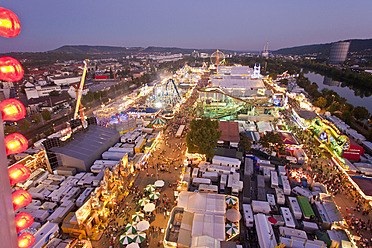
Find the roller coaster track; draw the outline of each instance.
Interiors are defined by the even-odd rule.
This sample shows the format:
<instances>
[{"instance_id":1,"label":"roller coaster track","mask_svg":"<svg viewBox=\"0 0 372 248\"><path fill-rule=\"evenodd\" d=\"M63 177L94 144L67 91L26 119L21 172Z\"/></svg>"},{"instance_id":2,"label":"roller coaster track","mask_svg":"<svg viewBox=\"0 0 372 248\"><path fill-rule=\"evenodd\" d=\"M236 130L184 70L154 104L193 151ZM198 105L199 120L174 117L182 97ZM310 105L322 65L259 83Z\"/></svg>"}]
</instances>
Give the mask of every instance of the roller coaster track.
<instances>
[{"instance_id":1,"label":"roller coaster track","mask_svg":"<svg viewBox=\"0 0 372 248\"><path fill-rule=\"evenodd\" d=\"M252 102L256 100L255 98L253 99L243 99L232 95L228 93L227 93L220 88L208 88L211 90L207 90L199 89L197 90L201 93L220 93L231 98L236 100L239 101L243 102L248 103L255 106L256 107L263 107L257 105L259 104ZM266 108L274 107L276 106L263 106Z\"/></svg>"}]
</instances>

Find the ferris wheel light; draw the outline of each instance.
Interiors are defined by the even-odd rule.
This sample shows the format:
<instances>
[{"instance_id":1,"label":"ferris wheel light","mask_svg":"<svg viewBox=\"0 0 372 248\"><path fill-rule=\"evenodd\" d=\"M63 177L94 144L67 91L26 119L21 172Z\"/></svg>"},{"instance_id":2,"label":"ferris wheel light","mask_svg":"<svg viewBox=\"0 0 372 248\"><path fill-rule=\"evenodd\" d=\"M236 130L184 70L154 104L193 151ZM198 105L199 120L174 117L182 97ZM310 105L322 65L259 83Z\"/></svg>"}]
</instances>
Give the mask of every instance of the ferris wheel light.
<instances>
[{"instance_id":1,"label":"ferris wheel light","mask_svg":"<svg viewBox=\"0 0 372 248\"><path fill-rule=\"evenodd\" d=\"M13 185L20 182L24 181L28 179L30 175L30 173L29 169L25 166L19 163L8 168L8 172L10 181L10 184Z\"/></svg>"},{"instance_id":2,"label":"ferris wheel light","mask_svg":"<svg viewBox=\"0 0 372 248\"><path fill-rule=\"evenodd\" d=\"M27 248L32 247L36 240L34 236L30 233L26 232L23 232L22 234L18 236L17 240L18 246L20 248Z\"/></svg>"},{"instance_id":3,"label":"ferris wheel light","mask_svg":"<svg viewBox=\"0 0 372 248\"><path fill-rule=\"evenodd\" d=\"M8 155L20 153L24 152L28 147L28 141L22 134L18 133L14 133L7 135L4 140L6 150L6 154Z\"/></svg>"},{"instance_id":4,"label":"ferris wheel light","mask_svg":"<svg viewBox=\"0 0 372 248\"><path fill-rule=\"evenodd\" d=\"M15 82L20 80L23 78L24 72L23 68L19 61L11 57L1 57L0 60L0 80L8 81L11 82Z\"/></svg>"},{"instance_id":5,"label":"ferris wheel light","mask_svg":"<svg viewBox=\"0 0 372 248\"><path fill-rule=\"evenodd\" d=\"M12 98L11 99L7 99L2 101L0 104L0 108L2 116L2 119L5 121L17 121L25 117L26 115L26 110L24 106L19 100Z\"/></svg>"},{"instance_id":6,"label":"ferris wheel light","mask_svg":"<svg viewBox=\"0 0 372 248\"><path fill-rule=\"evenodd\" d=\"M16 14L9 10L4 8L0 7L0 35L7 38L15 37L20 33L21 27L20 22Z\"/></svg>"},{"instance_id":7,"label":"ferris wheel light","mask_svg":"<svg viewBox=\"0 0 372 248\"><path fill-rule=\"evenodd\" d=\"M17 232L18 233L25 229L29 227L33 224L34 220L32 216L28 213L24 212L22 212L15 216L15 221Z\"/></svg>"},{"instance_id":8,"label":"ferris wheel light","mask_svg":"<svg viewBox=\"0 0 372 248\"><path fill-rule=\"evenodd\" d=\"M12 193L12 199L14 210L15 211L21 208L26 206L31 203L32 199L32 198L31 194L27 191L22 189L20 189Z\"/></svg>"}]
</instances>

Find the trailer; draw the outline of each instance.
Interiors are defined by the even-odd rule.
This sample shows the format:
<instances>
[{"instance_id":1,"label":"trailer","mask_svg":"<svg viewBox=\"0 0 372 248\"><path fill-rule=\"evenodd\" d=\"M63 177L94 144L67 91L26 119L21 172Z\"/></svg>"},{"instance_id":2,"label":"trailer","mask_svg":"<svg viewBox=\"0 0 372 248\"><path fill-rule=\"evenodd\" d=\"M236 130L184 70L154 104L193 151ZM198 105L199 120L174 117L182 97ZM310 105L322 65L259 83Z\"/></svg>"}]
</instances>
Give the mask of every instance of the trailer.
<instances>
[{"instance_id":1,"label":"trailer","mask_svg":"<svg viewBox=\"0 0 372 248\"><path fill-rule=\"evenodd\" d=\"M112 160L119 161L128 153L122 152L115 152L107 151L103 153L102 154L102 158L106 160Z\"/></svg>"},{"instance_id":2,"label":"trailer","mask_svg":"<svg viewBox=\"0 0 372 248\"><path fill-rule=\"evenodd\" d=\"M97 160L94 162L94 166L96 164L102 164L106 166L109 165L113 167L114 166L120 163L118 162L120 161L112 160Z\"/></svg>"},{"instance_id":3,"label":"trailer","mask_svg":"<svg viewBox=\"0 0 372 248\"><path fill-rule=\"evenodd\" d=\"M225 184L220 184L219 193L221 194L225 194L225 186L226 188Z\"/></svg>"},{"instance_id":4,"label":"trailer","mask_svg":"<svg viewBox=\"0 0 372 248\"><path fill-rule=\"evenodd\" d=\"M75 201L75 198L79 195L81 191L80 188L76 187L72 187L61 200L61 202L70 201Z\"/></svg>"},{"instance_id":5,"label":"trailer","mask_svg":"<svg viewBox=\"0 0 372 248\"><path fill-rule=\"evenodd\" d=\"M61 175L50 174L49 176L48 174L47 180L49 180L54 181L59 183L63 182L66 178L65 176Z\"/></svg>"},{"instance_id":6,"label":"trailer","mask_svg":"<svg viewBox=\"0 0 372 248\"><path fill-rule=\"evenodd\" d=\"M226 186L228 180L228 176L226 174L222 174L220 180L220 185L222 185Z\"/></svg>"},{"instance_id":7,"label":"trailer","mask_svg":"<svg viewBox=\"0 0 372 248\"><path fill-rule=\"evenodd\" d=\"M265 201L266 199L266 192L265 188L258 188L257 191L257 200L261 201Z\"/></svg>"},{"instance_id":8,"label":"trailer","mask_svg":"<svg viewBox=\"0 0 372 248\"><path fill-rule=\"evenodd\" d=\"M93 179L92 184L94 187L100 186L99 185L100 181L101 181L105 174L105 171L102 171Z\"/></svg>"},{"instance_id":9,"label":"trailer","mask_svg":"<svg viewBox=\"0 0 372 248\"><path fill-rule=\"evenodd\" d=\"M203 172L202 175L203 178L207 178L211 179L211 181L215 183L218 182L219 176L217 172L210 172L206 171L208 172Z\"/></svg>"},{"instance_id":10,"label":"trailer","mask_svg":"<svg viewBox=\"0 0 372 248\"><path fill-rule=\"evenodd\" d=\"M291 187L289 182L286 176L281 176L281 180L283 188L284 195L285 195L289 196L291 193Z\"/></svg>"},{"instance_id":11,"label":"trailer","mask_svg":"<svg viewBox=\"0 0 372 248\"><path fill-rule=\"evenodd\" d=\"M271 176L271 188L275 188L279 187L279 182L278 175L276 171L272 171L270 172Z\"/></svg>"},{"instance_id":12,"label":"trailer","mask_svg":"<svg viewBox=\"0 0 372 248\"><path fill-rule=\"evenodd\" d=\"M319 228L317 224L313 222L303 221L302 223L303 227L302 229L307 232L309 233L313 233L317 230L319 230Z\"/></svg>"},{"instance_id":13,"label":"trailer","mask_svg":"<svg viewBox=\"0 0 372 248\"><path fill-rule=\"evenodd\" d=\"M285 197L282 189L280 188L276 188L275 191L277 204L282 205L286 204L285 203Z\"/></svg>"},{"instance_id":14,"label":"trailer","mask_svg":"<svg viewBox=\"0 0 372 248\"><path fill-rule=\"evenodd\" d=\"M301 196L297 196L297 199L303 214L303 216L305 220L309 220L313 217L315 217L315 215L310 204L308 199L305 197Z\"/></svg>"},{"instance_id":15,"label":"trailer","mask_svg":"<svg viewBox=\"0 0 372 248\"><path fill-rule=\"evenodd\" d=\"M56 202L60 202L62 198L66 195L69 190L71 190L72 186L66 185L59 188L59 189L51 193L48 197L51 201Z\"/></svg>"},{"instance_id":16,"label":"trailer","mask_svg":"<svg viewBox=\"0 0 372 248\"><path fill-rule=\"evenodd\" d=\"M252 208L250 204L244 204L242 205L243 209L243 214L246 227L248 227L249 228L254 226L254 221Z\"/></svg>"},{"instance_id":17,"label":"trailer","mask_svg":"<svg viewBox=\"0 0 372 248\"><path fill-rule=\"evenodd\" d=\"M259 213L270 214L271 208L269 202L263 201L252 200L252 209L254 213Z\"/></svg>"},{"instance_id":18,"label":"trailer","mask_svg":"<svg viewBox=\"0 0 372 248\"><path fill-rule=\"evenodd\" d=\"M87 199L89 198L91 193L92 193L94 189L90 187L89 187L85 189L82 194L81 193L79 197L78 197L76 201L76 205L78 208L82 206L86 200Z\"/></svg>"},{"instance_id":19,"label":"trailer","mask_svg":"<svg viewBox=\"0 0 372 248\"><path fill-rule=\"evenodd\" d=\"M253 175L254 171L254 168L253 159L246 157L245 160L244 175L245 177L249 177Z\"/></svg>"},{"instance_id":20,"label":"trailer","mask_svg":"<svg viewBox=\"0 0 372 248\"><path fill-rule=\"evenodd\" d=\"M218 186L216 185L200 184L199 185L198 189L200 193L218 193Z\"/></svg>"},{"instance_id":21,"label":"trailer","mask_svg":"<svg viewBox=\"0 0 372 248\"><path fill-rule=\"evenodd\" d=\"M278 166L279 177L280 176L286 176L286 170L284 166Z\"/></svg>"},{"instance_id":22,"label":"trailer","mask_svg":"<svg viewBox=\"0 0 372 248\"><path fill-rule=\"evenodd\" d=\"M269 202L269 203L272 207L276 206L275 197L273 194L266 194L267 198L267 202Z\"/></svg>"},{"instance_id":23,"label":"trailer","mask_svg":"<svg viewBox=\"0 0 372 248\"><path fill-rule=\"evenodd\" d=\"M191 178L192 177L193 178L197 178L199 173L199 168L194 168L192 172Z\"/></svg>"},{"instance_id":24,"label":"trailer","mask_svg":"<svg viewBox=\"0 0 372 248\"><path fill-rule=\"evenodd\" d=\"M96 173L101 173L99 172L104 171L105 167L105 165L103 164L93 164L90 168L91 172Z\"/></svg>"},{"instance_id":25,"label":"trailer","mask_svg":"<svg viewBox=\"0 0 372 248\"><path fill-rule=\"evenodd\" d=\"M289 206L292 211L293 215L294 215L295 219L300 220L302 217L302 212L299 204L296 198L294 197L288 197Z\"/></svg>"},{"instance_id":26,"label":"trailer","mask_svg":"<svg viewBox=\"0 0 372 248\"><path fill-rule=\"evenodd\" d=\"M133 148L128 148L116 147L112 147L107 150L110 152L120 152L124 153L133 154Z\"/></svg>"},{"instance_id":27,"label":"trailer","mask_svg":"<svg viewBox=\"0 0 372 248\"><path fill-rule=\"evenodd\" d=\"M221 156L216 156L216 154L213 158L212 163L218 165L227 166L235 168L240 168L241 162L239 159L227 157Z\"/></svg>"},{"instance_id":28,"label":"trailer","mask_svg":"<svg viewBox=\"0 0 372 248\"><path fill-rule=\"evenodd\" d=\"M194 187L198 187L201 184L205 184L209 185L211 184L211 180L208 178L193 178L192 180L192 184Z\"/></svg>"},{"instance_id":29,"label":"trailer","mask_svg":"<svg viewBox=\"0 0 372 248\"><path fill-rule=\"evenodd\" d=\"M265 180L263 175L257 175L257 188L265 188Z\"/></svg>"},{"instance_id":30,"label":"trailer","mask_svg":"<svg viewBox=\"0 0 372 248\"><path fill-rule=\"evenodd\" d=\"M52 192L43 187L37 186L39 187L32 187L28 189L28 191L31 195L33 199L45 200L51 193Z\"/></svg>"},{"instance_id":31,"label":"trailer","mask_svg":"<svg viewBox=\"0 0 372 248\"><path fill-rule=\"evenodd\" d=\"M229 175L229 174L237 172L236 171L236 169L228 166L224 166L212 164L207 167L207 171L214 172L216 172L221 175L224 174Z\"/></svg>"},{"instance_id":32,"label":"trailer","mask_svg":"<svg viewBox=\"0 0 372 248\"><path fill-rule=\"evenodd\" d=\"M285 222L285 226L290 228L294 228L296 227L295 224L293 217L289 208L284 207L280 207L281 215L282 213Z\"/></svg>"},{"instance_id":33,"label":"trailer","mask_svg":"<svg viewBox=\"0 0 372 248\"><path fill-rule=\"evenodd\" d=\"M263 177L264 175L265 182L270 182L271 176L271 170L269 168L265 167L262 171L263 171Z\"/></svg>"},{"instance_id":34,"label":"trailer","mask_svg":"<svg viewBox=\"0 0 372 248\"><path fill-rule=\"evenodd\" d=\"M315 198L311 191L307 189L299 187L300 186L297 186L293 188L292 191L296 196L302 196L306 198L312 203L314 202Z\"/></svg>"}]
</instances>

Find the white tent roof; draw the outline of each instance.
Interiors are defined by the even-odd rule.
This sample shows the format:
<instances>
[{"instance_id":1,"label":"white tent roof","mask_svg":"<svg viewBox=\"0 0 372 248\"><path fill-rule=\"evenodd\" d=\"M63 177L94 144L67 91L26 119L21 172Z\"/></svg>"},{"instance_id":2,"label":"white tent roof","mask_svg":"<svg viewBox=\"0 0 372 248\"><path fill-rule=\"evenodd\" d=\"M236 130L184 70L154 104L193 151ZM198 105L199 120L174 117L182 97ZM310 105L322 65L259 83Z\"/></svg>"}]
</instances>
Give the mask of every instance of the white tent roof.
<instances>
[{"instance_id":1,"label":"white tent roof","mask_svg":"<svg viewBox=\"0 0 372 248\"><path fill-rule=\"evenodd\" d=\"M192 240L191 248L220 248L220 241L217 240L213 238L206 236L199 236L197 237L193 237Z\"/></svg>"},{"instance_id":2,"label":"white tent roof","mask_svg":"<svg viewBox=\"0 0 372 248\"><path fill-rule=\"evenodd\" d=\"M261 122L257 122L257 124L259 132L269 132L273 131L273 129L270 123L263 121L259 121Z\"/></svg>"},{"instance_id":3,"label":"white tent roof","mask_svg":"<svg viewBox=\"0 0 372 248\"><path fill-rule=\"evenodd\" d=\"M220 215L224 216L226 211L225 199L224 195L190 192L184 191L179 194L179 199L178 206L183 208L187 211L198 213L211 214L216 215Z\"/></svg>"},{"instance_id":4,"label":"white tent roof","mask_svg":"<svg viewBox=\"0 0 372 248\"><path fill-rule=\"evenodd\" d=\"M207 236L212 237L218 240L225 240L225 224L224 217L222 216L211 215L199 214L195 214L194 217L191 235L193 237L206 235Z\"/></svg>"}]
</instances>

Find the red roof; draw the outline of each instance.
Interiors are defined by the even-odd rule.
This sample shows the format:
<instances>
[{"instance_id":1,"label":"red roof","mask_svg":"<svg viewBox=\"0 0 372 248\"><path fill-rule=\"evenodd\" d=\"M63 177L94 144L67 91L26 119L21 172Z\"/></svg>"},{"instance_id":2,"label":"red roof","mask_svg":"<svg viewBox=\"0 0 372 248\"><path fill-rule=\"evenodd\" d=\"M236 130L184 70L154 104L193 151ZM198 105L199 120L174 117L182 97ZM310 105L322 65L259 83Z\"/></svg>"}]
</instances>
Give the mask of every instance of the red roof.
<instances>
[{"instance_id":1,"label":"red roof","mask_svg":"<svg viewBox=\"0 0 372 248\"><path fill-rule=\"evenodd\" d=\"M108 79L108 76L106 75L95 75L95 79Z\"/></svg>"},{"instance_id":2,"label":"red roof","mask_svg":"<svg viewBox=\"0 0 372 248\"><path fill-rule=\"evenodd\" d=\"M220 121L219 124L219 131L222 131L221 136L219 140L223 141L238 142L239 142L240 138L239 133L238 123L237 122L227 121Z\"/></svg>"},{"instance_id":3,"label":"red roof","mask_svg":"<svg viewBox=\"0 0 372 248\"><path fill-rule=\"evenodd\" d=\"M80 83L79 81L78 83L74 83L69 85L73 87L76 89L79 89ZM88 89L88 88L85 84L83 88L84 89Z\"/></svg>"}]
</instances>

